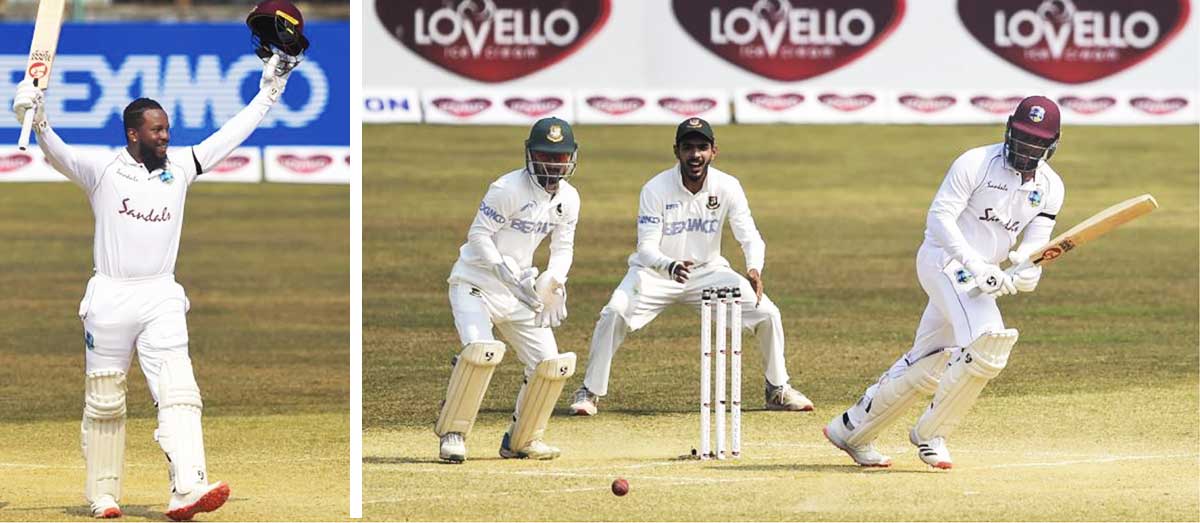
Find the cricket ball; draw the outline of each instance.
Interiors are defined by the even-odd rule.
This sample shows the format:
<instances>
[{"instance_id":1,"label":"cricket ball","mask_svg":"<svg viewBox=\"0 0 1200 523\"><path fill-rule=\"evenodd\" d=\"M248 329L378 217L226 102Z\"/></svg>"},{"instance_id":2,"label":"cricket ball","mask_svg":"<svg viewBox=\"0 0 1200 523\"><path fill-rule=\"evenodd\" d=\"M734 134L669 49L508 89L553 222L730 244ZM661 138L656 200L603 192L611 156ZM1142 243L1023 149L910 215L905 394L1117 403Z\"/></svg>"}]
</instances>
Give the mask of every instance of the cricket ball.
<instances>
[{"instance_id":1,"label":"cricket ball","mask_svg":"<svg viewBox=\"0 0 1200 523\"><path fill-rule=\"evenodd\" d=\"M626 479L620 478L614 480L611 486L612 491L614 495L619 496L623 496L627 494L629 490L629 484Z\"/></svg>"}]
</instances>

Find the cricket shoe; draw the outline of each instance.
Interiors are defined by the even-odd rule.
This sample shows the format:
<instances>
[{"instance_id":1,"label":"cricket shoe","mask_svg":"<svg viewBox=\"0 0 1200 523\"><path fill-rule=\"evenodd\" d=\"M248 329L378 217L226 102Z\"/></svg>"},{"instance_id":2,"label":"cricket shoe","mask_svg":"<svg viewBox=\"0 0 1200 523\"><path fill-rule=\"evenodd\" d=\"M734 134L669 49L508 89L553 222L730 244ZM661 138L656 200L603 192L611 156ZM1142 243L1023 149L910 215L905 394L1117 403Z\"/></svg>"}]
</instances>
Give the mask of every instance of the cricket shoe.
<instances>
[{"instance_id":1,"label":"cricket shoe","mask_svg":"<svg viewBox=\"0 0 1200 523\"><path fill-rule=\"evenodd\" d=\"M227 500L230 495L230 487L224 481L197 488L185 495L174 493L169 503L166 515L169 519L176 521L190 521L197 513L212 512L220 508Z\"/></svg>"},{"instance_id":2,"label":"cricket shoe","mask_svg":"<svg viewBox=\"0 0 1200 523\"><path fill-rule=\"evenodd\" d=\"M549 445L540 440L533 440L525 448L514 451L510 447L510 443L511 437L509 433L505 433L499 450L499 454L502 458L509 459L521 459L550 460L559 457L560 453L560 449Z\"/></svg>"},{"instance_id":3,"label":"cricket shoe","mask_svg":"<svg viewBox=\"0 0 1200 523\"><path fill-rule=\"evenodd\" d=\"M91 504L91 508L93 517L105 519L120 518L123 514L115 499L109 495L102 495Z\"/></svg>"},{"instance_id":4,"label":"cricket shoe","mask_svg":"<svg viewBox=\"0 0 1200 523\"><path fill-rule=\"evenodd\" d=\"M582 386L573 394L573 400L570 407L574 415L579 416L594 416L598 410L597 405L600 397L588 390L586 386Z\"/></svg>"},{"instance_id":5,"label":"cricket shoe","mask_svg":"<svg viewBox=\"0 0 1200 523\"><path fill-rule=\"evenodd\" d=\"M466 453L465 439L462 433L456 432L450 432L440 437L440 444L439 457L441 460L453 463L461 463L465 461Z\"/></svg>"},{"instance_id":6,"label":"cricket shoe","mask_svg":"<svg viewBox=\"0 0 1200 523\"><path fill-rule=\"evenodd\" d=\"M878 452L871 443L859 446L852 446L846 440L847 436L845 426L840 417L832 419L822 431L829 442L850 456L854 462L863 467L890 467L892 463L889 457Z\"/></svg>"},{"instance_id":7,"label":"cricket shoe","mask_svg":"<svg viewBox=\"0 0 1200 523\"><path fill-rule=\"evenodd\" d=\"M953 465L951 457L945 442L944 438L939 436L927 441L920 441L916 433L916 429L914 427L909 434L909 438L911 443L917 446L919 458L927 464L938 469L947 470L951 469Z\"/></svg>"},{"instance_id":8,"label":"cricket shoe","mask_svg":"<svg viewBox=\"0 0 1200 523\"><path fill-rule=\"evenodd\" d=\"M813 403L804 395L787 384L776 387L767 382L765 393L765 402L767 410L789 411L813 411Z\"/></svg>"}]
</instances>

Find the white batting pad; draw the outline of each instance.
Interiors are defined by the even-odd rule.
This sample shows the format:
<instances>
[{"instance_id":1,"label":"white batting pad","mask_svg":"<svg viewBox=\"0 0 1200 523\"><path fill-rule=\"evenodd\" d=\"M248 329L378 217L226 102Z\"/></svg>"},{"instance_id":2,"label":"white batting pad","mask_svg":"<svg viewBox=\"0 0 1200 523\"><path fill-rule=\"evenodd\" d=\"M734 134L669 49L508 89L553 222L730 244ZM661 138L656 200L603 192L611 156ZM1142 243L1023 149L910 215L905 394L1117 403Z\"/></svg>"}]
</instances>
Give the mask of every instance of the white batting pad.
<instances>
[{"instance_id":1,"label":"white batting pad","mask_svg":"<svg viewBox=\"0 0 1200 523\"><path fill-rule=\"evenodd\" d=\"M947 349L934 354L927 356L910 365L902 374L894 377L885 372L879 382L868 390L855 406L842 415L842 421L847 431L846 443L857 448L872 443L880 432L889 426L923 396L934 393L950 355ZM854 424L851 414L859 421Z\"/></svg>"},{"instance_id":2,"label":"white batting pad","mask_svg":"<svg viewBox=\"0 0 1200 523\"><path fill-rule=\"evenodd\" d=\"M459 432L465 436L470 433L476 418L484 395L497 365L502 361L505 351L505 344L497 341L484 341L468 344L456 359L447 390L447 394L434 430L439 437L451 432Z\"/></svg>"},{"instance_id":3,"label":"white batting pad","mask_svg":"<svg viewBox=\"0 0 1200 523\"><path fill-rule=\"evenodd\" d=\"M525 448L534 440L541 440L554 407L566 381L575 373L576 355L573 353L565 353L542 361L536 367L532 377L527 381L519 395L517 411L519 416L515 421L511 439L511 450L518 451Z\"/></svg>"},{"instance_id":4,"label":"white batting pad","mask_svg":"<svg viewBox=\"0 0 1200 523\"><path fill-rule=\"evenodd\" d=\"M206 464L201 422L202 401L199 389L195 379L190 359L185 357L177 357L164 360L159 373L158 381L159 395L158 428L155 432L155 437L168 459L168 467L175 492L184 496L194 489L207 485Z\"/></svg>"},{"instance_id":5,"label":"white batting pad","mask_svg":"<svg viewBox=\"0 0 1200 523\"><path fill-rule=\"evenodd\" d=\"M126 406L126 374L120 371L110 370L87 373L85 379L85 405L81 428L81 445L86 464L85 496L90 503L103 496L107 495L118 501L121 496L121 479L124 461Z\"/></svg>"},{"instance_id":6,"label":"white batting pad","mask_svg":"<svg viewBox=\"0 0 1200 523\"><path fill-rule=\"evenodd\" d=\"M987 382L999 375L1005 366L1012 348L1018 338L1018 330L1006 329L1002 331L983 334L962 351L950 365L940 382L931 405L918 421L914 430L920 441L927 441L936 437L946 437L956 428L976 401Z\"/></svg>"}]
</instances>

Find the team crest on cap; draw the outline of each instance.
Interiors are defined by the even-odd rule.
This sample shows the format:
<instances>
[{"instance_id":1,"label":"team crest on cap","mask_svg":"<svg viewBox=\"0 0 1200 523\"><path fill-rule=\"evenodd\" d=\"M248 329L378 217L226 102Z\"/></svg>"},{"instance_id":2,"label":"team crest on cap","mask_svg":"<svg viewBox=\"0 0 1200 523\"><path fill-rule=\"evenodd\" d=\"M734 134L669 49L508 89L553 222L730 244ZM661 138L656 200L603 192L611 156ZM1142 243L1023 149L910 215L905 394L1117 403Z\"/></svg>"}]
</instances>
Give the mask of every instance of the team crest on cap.
<instances>
[{"instance_id":1,"label":"team crest on cap","mask_svg":"<svg viewBox=\"0 0 1200 523\"><path fill-rule=\"evenodd\" d=\"M720 204L717 196L708 196L707 209L714 210L719 208Z\"/></svg>"},{"instance_id":2,"label":"team crest on cap","mask_svg":"<svg viewBox=\"0 0 1200 523\"><path fill-rule=\"evenodd\" d=\"M699 118L692 118L687 122L687 126L690 128L701 128L702 126L701 122Z\"/></svg>"},{"instance_id":3,"label":"team crest on cap","mask_svg":"<svg viewBox=\"0 0 1200 523\"><path fill-rule=\"evenodd\" d=\"M546 137L550 142L555 143L561 142L564 138L561 126L559 125L551 125L548 132Z\"/></svg>"},{"instance_id":4,"label":"team crest on cap","mask_svg":"<svg viewBox=\"0 0 1200 523\"><path fill-rule=\"evenodd\" d=\"M1030 108L1029 114L1029 118L1031 122L1037 123L1041 122L1045 117L1045 109L1041 106L1034 106Z\"/></svg>"},{"instance_id":5,"label":"team crest on cap","mask_svg":"<svg viewBox=\"0 0 1200 523\"><path fill-rule=\"evenodd\" d=\"M1036 207L1041 203L1042 199L1042 193L1038 190L1033 190L1029 195L1028 200L1032 208L1033 207Z\"/></svg>"}]
</instances>

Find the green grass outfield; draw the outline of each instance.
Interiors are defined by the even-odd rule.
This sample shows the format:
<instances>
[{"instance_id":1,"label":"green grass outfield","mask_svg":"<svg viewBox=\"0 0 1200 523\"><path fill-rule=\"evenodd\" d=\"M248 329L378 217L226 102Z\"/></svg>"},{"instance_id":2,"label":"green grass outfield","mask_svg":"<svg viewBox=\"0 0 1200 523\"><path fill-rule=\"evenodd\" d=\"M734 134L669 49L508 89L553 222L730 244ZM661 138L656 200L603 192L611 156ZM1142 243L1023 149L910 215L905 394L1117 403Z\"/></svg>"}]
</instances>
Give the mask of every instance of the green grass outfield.
<instances>
[{"instance_id":1,"label":"green grass outfield","mask_svg":"<svg viewBox=\"0 0 1200 523\"><path fill-rule=\"evenodd\" d=\"M719 167L740 177L767 245L766 289L783 313L792 383L816 401L814 414L761 412L761 363L756 356L745 359L746 455L739 461L719 463L678 460L696 443L698 371L695 312L676 307L628 338L615 360L611 388L596 418L553 417L547 438L565 453L555 462L513 462L495 456L520 380L520 364L508 357L494 377L463 466L438 465L432 428L457 345L444 283L480 199L492 179L521 165L525 129L516 127L370 126L364 127L364 317L365 515L371 520L1200 520L1198 361L1198 135L1196 127L1067 128L1054 164L1068 186L1058 232L1113 203L1149 191L1163 208L1048 267L1037 293L1004 299L1006 322L1023 333L1006 371L986 389L973 414L950 442L957 467L950 473L933 472L919 462L904 433L917 411L883 435L879 445L896 459L892 470L862 470L823 440L820 427L849 404L908 346L926 301L913 272L927 207L950 162L965 149L1000 140L1002 126L746 126L718 127ZM634 243L638 189L649 177L671 165L671 127L579 127L580 167L574 180L582 198L567 322L556 333L561 350L579 353L581 364L566 393L579 386L594 319L623 274ZM618 475L630 479L633 492L623 499L608 494L608 483ZM740 269L743 257L727 232L724 253Z\"/></svg>"},{"instance_id":2,"label":"green grass outfield","mask_svg":"<svg viewBox=\"0 0 1200 523\"><path fill-rule=\"evenodd\" d=\"M220 511L197 518L208 521L338 520L348 517L349 383L349 190L347 186L196 183L189 192L176 276L189 295L190 350L205 403L204 426L210 477L231 483L232 498ZM0 521L90 520L83 494L84 470L79 444L79 423L83 400L83 339L77 311L92 267L93 219L84 193L72 183L0 184ZM123 501L127 521L161 520L169 496L165 460L153 436L155 413L145 382L135 362L129 382L126 472Z\"/></svg>"}]
</instances>

